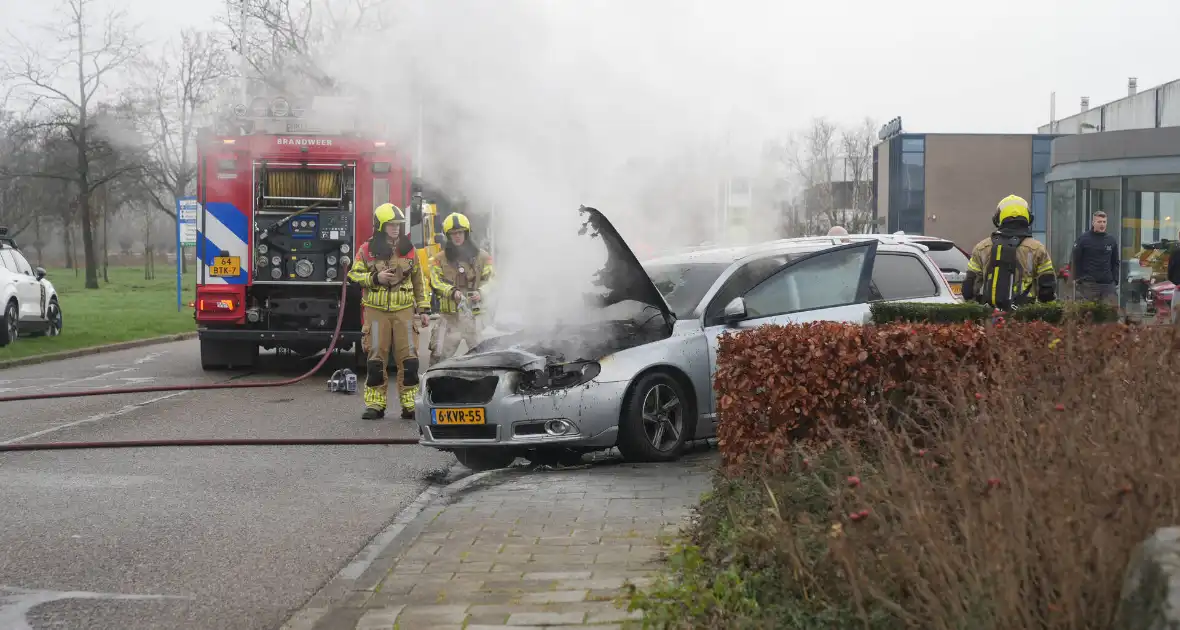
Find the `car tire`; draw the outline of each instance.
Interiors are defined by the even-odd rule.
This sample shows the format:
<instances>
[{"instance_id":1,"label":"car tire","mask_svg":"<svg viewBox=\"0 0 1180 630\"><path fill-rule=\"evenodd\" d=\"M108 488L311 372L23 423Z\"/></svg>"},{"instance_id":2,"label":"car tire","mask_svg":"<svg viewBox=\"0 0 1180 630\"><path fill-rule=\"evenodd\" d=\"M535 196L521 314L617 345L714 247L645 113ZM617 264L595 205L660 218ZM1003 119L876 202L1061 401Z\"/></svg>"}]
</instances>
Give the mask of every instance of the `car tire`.
<instances>
[{"instance_id":1,"label":"car tire","mask_svg":"<svg viewBox=\"0 0 1180 630\"><path fill-rule=\"evenodd\" d=\"M6 346L16 341L19 335L19 309L15 300L10 300L5 306L3 313L0 313L0 347Z\"/></svg>"},{"instance_id":2,"label":"car tire","mask_svg":"<svg viewBox=\"0 0 1180 630\"><path fill-rule=\"evenodd\" d=\"M479 472L507 468L517 459L517 454L507 449L499 448L474 447L470 448L458 448L453 450L458 462L475 472Z\"/></svg>"},{"instance_id":3,"label":"car tire","mask_svg":"<svg viewBox=\"0 0 1180 630\"><path fill-rule=\"evenodd\" d=\"M46 317L49 322L48 328L43 331L39 331L33 334L37 337L46 336L54 337L61 334L64 325L63 316L59 304L56 298L52 298L47 308Z\"/></svg>"},{"instance_id":4,"label":"car tire","mask_svg":"<svg viewBox=\"0 0 1180 630\"><path fill-rule=\"evenodd\" d=\"M632 462L663 462L674 461L682 455L688 440L689 420L692 416L692 402L688 397L683 386L672 376L665 372L653 372L645 375L637 382L624 402L620 422L617 445L625 460ZM669 430L673 434L669 440Z\"/></svg>"}]
</instances>

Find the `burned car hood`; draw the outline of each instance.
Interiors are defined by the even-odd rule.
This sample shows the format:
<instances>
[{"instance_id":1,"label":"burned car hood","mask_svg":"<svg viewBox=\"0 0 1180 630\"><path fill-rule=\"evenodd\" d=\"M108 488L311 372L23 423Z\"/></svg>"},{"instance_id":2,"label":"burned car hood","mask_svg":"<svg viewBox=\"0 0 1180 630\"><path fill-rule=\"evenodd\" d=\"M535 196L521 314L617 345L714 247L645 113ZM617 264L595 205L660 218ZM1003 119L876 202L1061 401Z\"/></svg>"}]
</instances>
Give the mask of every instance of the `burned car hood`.
<instances>
[{"instance_id":1,"label":"burned car hood","mask_svg":"<svg viewBox=\"0 0 1180 630\"><path fill-rule=\"evenodd\" d=\"M607 259L603 268L597 272L595 284L606 289L602 299L602 307L609 307L628 301L634 301L658 309L670 331L675 318L668 304L633 252L615 228L603 214L595 208L583 206L578 211L586 217L579 234L602 239L607 249Z\"/></svg>"},{"instance_id":2,"label":"burned car hood","mask_svg":"<svg viewBox=\"0 0 1180 630\"><path fill-rule=\"evenodd\" d=\"M581 361L595 361L619 351L660 340L670 335L670 330L661 318L661 313L650 306L636 301L628 301L614 305L604 311L610 318L603 321L576 325L557 325L545 327L534 327L488 339L478 344L467 353L430 366L427 372L437 369L504 369L528 371L552 365Z\"/></svg>"},{"instance_id":3,"label":"burned car hood","mask_svg":"<svg viewBox=\"0 0 1180 630\"><path fill-rule=\"evenodd\" d=\"M629 301L612 310L621 314L610 320L580 325L563 325L541 328L531 328L485 340L465 354L442 361L428 369L509 369L522 370L539 369L552 364L580 361L594 361L616 352L662 339L670 334L660 319L660 313L649 306L635 301Z\"/></svg>"}]
</instances>

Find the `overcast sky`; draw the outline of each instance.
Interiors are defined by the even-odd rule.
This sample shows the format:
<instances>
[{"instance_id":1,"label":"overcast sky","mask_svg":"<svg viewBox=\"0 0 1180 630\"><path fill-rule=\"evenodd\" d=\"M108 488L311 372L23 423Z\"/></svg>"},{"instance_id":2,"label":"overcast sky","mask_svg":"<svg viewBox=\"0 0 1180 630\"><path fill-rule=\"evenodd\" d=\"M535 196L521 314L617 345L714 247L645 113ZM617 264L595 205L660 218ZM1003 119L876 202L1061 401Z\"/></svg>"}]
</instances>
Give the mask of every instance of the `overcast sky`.
<instances>
[{"instance_id":1,"label":"overcast sky","mask_svg":"<svg viewBox=\"0 0 1180 630\"><path fill-rule=\"evenodd\" d=\"M1128 76L1137 76L1141 90L1180 77L1180 41L1174 30L1180 22L1180 2L1169 0L996 0L968 3L927 0L830 0L823 2L716 0L714 6L734 6L731 36L699 41L705 49L758 45L784 76L768 79L790 86L790 99L780 107L785 124L821 114L850 122L867 115L882 121L901 115L908 132L1032 132L1049 118L1050 93L1056 90L1058 117L1076 113L1083 94L1097 105L1125 95ZM149 38L161 40L185 26L212 26L225 5L224 0L101 0L111 6L123 6ZM51 0L0 0L0 24L27 34L22 25L51 18L56 4ZM675 28L674 14L657 27ZM702 90L726 90L725 85L702 85Z\"/></svg>"}]
</instances>

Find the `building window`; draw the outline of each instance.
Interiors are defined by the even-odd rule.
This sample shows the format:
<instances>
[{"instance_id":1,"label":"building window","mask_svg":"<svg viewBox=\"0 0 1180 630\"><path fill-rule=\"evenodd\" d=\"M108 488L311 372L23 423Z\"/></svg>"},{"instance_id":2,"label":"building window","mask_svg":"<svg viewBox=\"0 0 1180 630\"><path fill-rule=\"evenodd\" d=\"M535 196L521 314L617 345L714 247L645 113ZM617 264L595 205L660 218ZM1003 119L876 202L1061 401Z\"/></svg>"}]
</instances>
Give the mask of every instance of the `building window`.
<instances>
[{"instance_id":1,"label":"building window","mask_svg":"<svg viewBox=\"0 0 1180 630\"><path fill-rule=\"evenodd\" d=\"M896 147L901 150L891 150L890 177L889 232L902 231L907 233L924 234L925 202L925 137L902 137L899 143L892 143L891 148Z\"/></svg>"},{"instance_id":2,"label":"building window","mask_svg":"<svg viewBox=\"0 0 1180 630\"><path fill-rule=\"evenodd\" d=\"M1121 241L1123 265L1121 292L1128 311L1141 315L1145 314L1147 290L1152 284L1166 280L1166 269L1170 252L1170 245L1180 238L1180 184L1174 176L1138 176L1127 178L1127 196L1126 213L1122 219Z\"/></svg>"},{"instance_id":3,"label":"building window","mask_svg":"<svg viewBox=\"0 0 1180 630\"><path fill-rule=\"evenodd\" d=\"M1048 221L1048 191L1045 181L1045 176L1050 168L1050 155L1053 136L1037 136L1032 139L1032 197L1030 201L1033 217L1032 228L1033 236L1044 243L1047 243L1046 228Z\"/></svg>"},{"instance_id":4,"label":"building window","mask_svg":"<svg viewBox=\"0 0 1180 630\"><path fill-rule=\"evenodd\" d=\"M1078 209L1077 182L1073 180L1052 182L1049 186L1049 210L1052 214L1051 223L1053 227L1051 238L1049 242L1050 253L1055 265L1059 270L1069 263L1073 243L1078 234L1076 227L1078 220Z\"/></svg>"}]
</instances>

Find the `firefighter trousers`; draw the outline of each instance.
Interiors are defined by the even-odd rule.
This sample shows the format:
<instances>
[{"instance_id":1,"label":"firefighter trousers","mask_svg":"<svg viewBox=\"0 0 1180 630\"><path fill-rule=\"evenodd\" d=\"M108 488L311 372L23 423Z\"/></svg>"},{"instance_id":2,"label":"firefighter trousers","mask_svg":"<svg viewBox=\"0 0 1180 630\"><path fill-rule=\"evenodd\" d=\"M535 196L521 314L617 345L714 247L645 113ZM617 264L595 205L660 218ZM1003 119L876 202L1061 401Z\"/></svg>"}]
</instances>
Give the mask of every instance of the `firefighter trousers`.
<instances>
[{"instance_id":1,"label":"firefighter trousers","mask_svg":"<svg viewBox=\"0 0 1180 630\"><path fill-rule=\"evenodd\" d=\"M438 322L433 332L430 346L432 363L452 357L458 349L460 342L466 342L468 351L480 341L480 326L478 320L478 315L468 317L455 313L445 313L440 313Z\"/></svg>"},{"instance_id":2,"label":"firefighter trousers","mask_svg":"<svg viewBox=\"0 0 1180 630\"><path fill-rule=\"evenodd\" d=\"M417 353L418 333L414 308L405 308L395 311L383 311L366 306L363 310L362 347L367 356L364 396L366 407L375 409L386 410L388 383L386 363L391 351L396 369L396 378L400 404L403 410L414 410L414 401L418 388L418 360Z\"/></svg>"}]
</instances>

